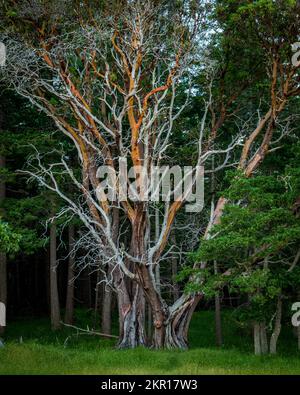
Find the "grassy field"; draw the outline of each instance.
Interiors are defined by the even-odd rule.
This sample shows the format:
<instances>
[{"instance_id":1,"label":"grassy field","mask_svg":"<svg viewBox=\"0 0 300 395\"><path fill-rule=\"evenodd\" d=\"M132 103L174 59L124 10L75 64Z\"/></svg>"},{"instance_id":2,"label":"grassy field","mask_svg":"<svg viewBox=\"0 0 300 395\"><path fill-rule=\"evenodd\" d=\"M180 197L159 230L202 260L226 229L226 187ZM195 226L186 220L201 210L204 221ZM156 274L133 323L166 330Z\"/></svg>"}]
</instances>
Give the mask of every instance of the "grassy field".
<instances>
[{"instance_id":1,"label":"grassy field","mask_svg":"<svg viewBox=\"0 0 300 395\"><path fill-rule=\"evenodd\" d=\"M61 331L54 333L50 331L49 322L45 319L21 319L10 324L5 337L5 347L0 349L0 374L198 374L300 374L300 362L299 353L296 349L296 341L287 328L282 335L279 344L279 355L259 357L252 355L252 340L250 335L235 326L231 319L231 313L227 312L223 315L226 331L224 335L224 346L221 350L214 346L214 323L213 314L207 310L196 314L191 325L190 341L191 347L189 351L159 351L140 349L119 351L114 348L114 341L102 340L94 336L78 335L74 330L66 328ZM78 312L77 325L85 325L93 320L87 312Z\"/></svg>"}]
</instances>

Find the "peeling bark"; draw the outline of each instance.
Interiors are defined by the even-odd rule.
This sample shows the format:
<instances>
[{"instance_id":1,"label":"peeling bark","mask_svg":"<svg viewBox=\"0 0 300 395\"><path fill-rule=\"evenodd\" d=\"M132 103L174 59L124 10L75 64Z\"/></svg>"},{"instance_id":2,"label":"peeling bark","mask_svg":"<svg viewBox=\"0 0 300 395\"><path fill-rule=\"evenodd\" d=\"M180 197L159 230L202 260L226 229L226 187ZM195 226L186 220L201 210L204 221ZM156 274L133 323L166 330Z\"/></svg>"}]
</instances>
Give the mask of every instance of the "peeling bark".
<instances>
[{"instance_id":1,"label":"peeling bark","mask_svg":"<svg viewBox=\"0 0 300 395\"><path fill-rule=\"evenodd\" d=\"M119 337L118 348L122 349L125 348L134 348L138 346L146 346L146 339L144 327L144 322L145 306L143 294L141 288L136 284L134 295L132 301L128 300L128 296L118 292L118 297L120 320L120 332Z\"/></svg>"},{"instance_id":2,"label":"peeling bark","mask_svg":"<svg viewBox=\"0 0 300 395\"><path fill-rule=\"evenodd\" d=\"M188 349L188 332L191 319L195 309L198 303L203 296L199 294L192 296L181 295L183 296L177 301L174 304L170 309L170 314L167 320L165 332L166 332L164 346L169 349L172 348Z\"/></svg>"}]
</instances>

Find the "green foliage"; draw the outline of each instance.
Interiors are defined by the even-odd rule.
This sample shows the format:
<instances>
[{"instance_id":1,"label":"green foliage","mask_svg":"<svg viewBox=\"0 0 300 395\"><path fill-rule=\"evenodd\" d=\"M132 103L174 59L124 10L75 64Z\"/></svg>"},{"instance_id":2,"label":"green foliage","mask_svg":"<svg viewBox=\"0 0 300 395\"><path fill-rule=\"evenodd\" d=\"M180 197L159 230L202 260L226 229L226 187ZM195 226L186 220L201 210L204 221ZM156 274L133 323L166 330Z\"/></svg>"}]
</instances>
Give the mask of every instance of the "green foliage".
<instances>
[{"instance_id":1,"label":"green foliage","mask_svg":"<svg viewBox=\"0 0 300 395\"><path fill-rule=\"evenodd\" d=\"M248 295L248 303L237 313L245 320L264 319L274 313L275 303L279 295L286 295L300 288L300 271L298 267L288 270L291 266L300 244L300 221L293 208L295 202L300 195L299 170L297 166L299 155L299 144L294 149L294 156L292 156L283 173L270 175L259 174L251 178L246 178L240 172L229 174L230 186L223 194L227 200L220 224L214 226L208 239L201 241L200 248L192 256L194 261L217 262L221 272L215 275L212 265L208 264L205 270L193 269L193 280L186 285L186 292L193 292L201 290L207 297L213 297L215 292L226 286L232 294ZM186 268L181 274L185 279L192 269Z\"/></svg>"},{"instance_id":2,"label":"green foliage","mask_svg":"<svg viewBox=\"0 0 300 395\"><path fill-rule=\"evenodd\" d=\"M52 215L51 208L58 211L62 205L61 201L55 196L47 191L35 182L28 182L28 176L19 172L19 170L29 170L30 164L35 165L34 158L38 151L46 167L48 163L59 162L63 154L73 160L74 147L66 137L62 138L60 134L53 132L54 127L47 117L40 113L36 113L33 107L24 100L9 91L5 91L1 97L1 107L8 109L3 118L3 130L1 134L0 152L6 159L6 167L0 169L0 177L6 184L6 196L1 205L3 221L12 225L14 233L19 234L19 253L25 255L36 253L45 247L48 241L45 224ZM63 189L68 190L70 180L65 177L57 175ZM57 225L66 221L65 216ZM77 170L75 161L74 170L75 175Z\"/></svg>"},{"instance_id":3,"label":"green foliage","mask_svg":"<svg viewBox=\"0 0 300 395\"><path fill-rule=\"evenodd\" d=\"M203 241L197 256L198 260L206 260L215 259L225 262L230 258L238 263L241 259L244 264L251 263L277 253L290 244L296 244L300 239L300 228L298 219L292 211L292 205L299 193L297 185L299 169L287 169L286 174L281 177L271 176L258 176L248 179L244 177L238 176L233 180L231 186L224 194L229 201L225 208L221 224L214 227L210 240Z\"/></svg>"},{"instance_id":4,"label":"green foliage","mask_svg":"<svg viewBox=\"0 0 300 395\"><path fill-rule=\"evenodd\" d=\"M10 254L15 253L19 250L19 246L21 238L21 235L17 233L5 222L0 218L0 251L5 253L9 253Z\"/></svg>"}]
</instances>

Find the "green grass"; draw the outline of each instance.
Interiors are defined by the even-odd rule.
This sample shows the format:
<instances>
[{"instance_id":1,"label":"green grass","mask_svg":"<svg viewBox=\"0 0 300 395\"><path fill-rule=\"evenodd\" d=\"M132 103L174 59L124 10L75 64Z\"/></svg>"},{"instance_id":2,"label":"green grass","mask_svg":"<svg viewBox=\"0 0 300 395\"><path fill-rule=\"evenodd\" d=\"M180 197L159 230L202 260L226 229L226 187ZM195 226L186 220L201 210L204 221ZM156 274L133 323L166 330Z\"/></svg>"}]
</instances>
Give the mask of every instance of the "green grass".
<instances>
[{"instance_id":1,"label":"green grass","mask_svg":"<svg viewBox=\"0 0 300 395\"><path fill-rule=\"evenodd\" d=\"M114 341L100 339L93 336L77 335L75 331L67 328L54 333L50 330L49 322L45 319L21 319L10 324L5 337L6 346L0 350L0 374L300 374L300 361L299 354L296 349L296 341L287 328L280 339L279 355L259 357L252 355L252 341L251 336L234 325L230 312L225 312L223 318L225 331L224 336L224 346L221 350L214 346L214 325L213 312L205 311L195 314L191 327L190 336L191 349L187 351L156 351L139 348L134 350L115 350ZM77 319L77 325L84 326L93 319L85 312L79 312Z\"/></svg>"}]
</instances>

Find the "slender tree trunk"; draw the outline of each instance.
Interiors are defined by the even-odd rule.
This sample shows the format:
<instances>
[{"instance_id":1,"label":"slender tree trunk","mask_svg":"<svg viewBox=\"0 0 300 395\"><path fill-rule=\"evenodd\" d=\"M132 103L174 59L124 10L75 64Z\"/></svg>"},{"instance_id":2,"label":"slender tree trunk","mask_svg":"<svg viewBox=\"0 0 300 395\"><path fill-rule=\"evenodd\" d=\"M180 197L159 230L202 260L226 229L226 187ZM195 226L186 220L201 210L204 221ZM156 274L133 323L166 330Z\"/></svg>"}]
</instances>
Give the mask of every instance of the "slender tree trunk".
<instances>
[{"instance_id":1,"label":"slender tree trunk","mask_svg":"<svg viewBox=\"0 0 300 395\"><path fill-rule=\"evenodd\" d=\"M223 343L222 337L222 333L221 314L221 306L219 292L216 292L215 297L215 321L216 341L216 345L219 347L221 347Z\"/></svg>"},{"instance_id":2,"label":"slender tree trunk","mask_svg":"<svg viewBox=\"0 0 300 395\"><path fill-rule=\"evenodd\" d=\"M275 323L273 332L271 336L270 343L270 354L276 354L277 350L277 343L281 330L282 307L282 300L281 295L279 295L277 303L276 314L275 319Z\"/></svg>"},{"instance_id":3,"label":"slender tree trunk","mask_svg":"<svg viewBox=\"0 0 300 395\"><path fill-rule=\"evenodd\" d=\"M103 295L103 299L101 319L101 324L102 332L107 334L111 334L112 326L112 300L113 296L111 286L104 286ZM117 245L119 233L119 222L120 220L119 215L119 211L117 207L114 206L112 216L113 214L112 223L112 236L113 242ZM112 269L110 266L108 269L107 277L110 279L112 275ZM117 205L116 201L114 205Z\"/></svg>"},{"instance_id":4,"label":"slender tree trunk","mask_svg":"<svg viewBox=\"0 0 300 395\"><path fill-rule=\"evenodd\" d=\"M16 293L17 305L19 304L21 299L20 288L20 263L16 264ZM39 287L39 282L37 278L37 283ZM47 287L48 289L48 286Z\"/></svg>"},{"instance_id":5,"label":"slender tree trunk","mask_svg":"<svg viewBox=\"0 0 300 395\"><path fill-rule=\"evenodd\" d=\"M48 248L46 253L45 256L45 290L46 304L49 311L51 311L50 294L50 248Z\"/></svg>"},{"instance_id":6,"label":"slender tree trunk","mask_svg":"<svg viewBox=\"0 0 300 395\"><path fill-rule=\"evenodd\" d=\"M260 325L260 335L261 349L261 353L265 355L266 354L268 354L268 342L267 335L266 326L265 322L261 322Z\"/></svg>"},{"instance_id":7,"label":"slender tree trunk","mask_svg":"<svg viewBox=\"0 0 300 395\"><path fill-rule=\"evenodd\" d=\"M59 297L58 293L57 272L56 239L56 225L55 221L52 221L50 229L50 299L51 321L52 330L56 330L60 328L60 314Z\"/></svg>"},{"instance_id":8,"label":"slender tree trunk","mask_svg":"<svg viewBox=\"0 0 300 395\"><path fill-rule=\"evenodd\" d=\"M39 260L37 256L36 256L34 260L34 297L35 301L39 301ZM37 302L36 311L40 310L39 309L38 304ZM16 278L17 282L19 281L18 278ZM15 276L18 277L18 275ZM16 266L18 266L17 264Z\"/></svg>"},{"instance_id":9,"label":"slender tree trunk","mask_svg":"<svg viewBox=\"0 0 300 395\"><path fill-rule=\"evenodd\" d=\"M255 321L253 326L254 332L254 351L255 355L263 355L268 354L268 341L267 336L266 325L265 321L261 322Z\"/></svg>"},{"instance_id":10,"label":"slender tree trunk","mask_svg":"<svg viewBox=\"0 0 300 395\"><path fill-rule=\"evenodd\" d=\"M296 327L297 335L298 345L298 349L300 352L300 325L298 325L297 329ZM300 292L298 292L298 301L300 301Z\"/></svg>"},{"instance_id":11,"label":"slender tree trunk","mask_svg":"<svg viewBox=\"0 0 300 395\"><path fill-rule=\"evenodd\" d=\"M97 326L98 314L100 303L100 290L102 289L100 286L101 272L99 269L97 272L96 286L95 289L95 293L94 312L94 328L98 327ZM101 299L102 301L102 298Z\"/></svg>"},{"instance_id":12,"label":"slender tree trunk","mask_svg":"<svg viewBox=\"0 0 300 395\"><path fill-rule=\"evenodd\" d=\"M4 304L5 308L5 312L6 311L7 301L7 269L6 254L4 253L0 253L0 302ZM5 326L0 326L0 335L4 333L5 331Z\"/></svg>"},{"instance_id":13,"label":"slender tree trunk","mask_svg":"<svg viewBox=\"0 0 300 395\"><path fill-rule=\"evenodd\" d=\"M221 308L220 295L218 290L215 294L215 320L216 340L216 345L219 347L221 347L223 343L222 336L222 332L221 313ZM214 261L214 273L217 274L218 272L218 268L217 263L218 262Z\"/></svg>"},{"instance_id":14,"label":"slender tree trunk","mask_svg":"<svg viewBox=\"0 0 300 395\"><path fill-rule=\"evenodd\" d=\"M268 354L269 350L268 341L267 336L266 323L267 322L263 321L261 322L260 323L260 335L261 349L261 353L265 355L266 354ZM266 271L268 269L269 261L268 263L268 258L267 256L264 260L264 262L263 266Z\"/></svg>"},{"instance_id":15,"label":"slender tree trunk","mask_svg":"<svg viewBox=\"0 0 300 395\"><path fill-rule=\"evenodd\" d=\"M69 324L73 324L74 318L74 268L75 262L73 250L75 238L75 228L73 224L70 224L68 228L68 237L69 249L68 266L67 289L66 301L65 318L65 323Z\"/></svg>"},{"instance_id":16,"label":"slender tree trunk","mask_svg":"<svg viewBox=\"0 0 300 395\"><path fill-rule=\"evenodd\" d=\"M7 306L7 258L5 253L4 252L0 252L0 302ZM6 186L4 181L0 181L0 206L2 205L5 198L6 190ZM0 156L0 170L5 168L5 157L1 155ZM5 330L5 326L0 326L0 334L3 334ZM1 112L0 114L0 131L1 129Z\"/></svg>"},{"instance_id":17,"label":"slender tree trunk","mask_svg":"<svg viewBox=\"0 0 300 395\"><path fill-rule=\"evenodd\" d=\"M261 343L261 334L260 330L261 330L259 322L254 322L254 328L253 326L254 334L254 351L255 355L260 355L262 354Z\"/></svg>"},{"instance_id":18,"label":"slender tree trunk","mask_svg":"<svg viewBox=\"0 0 300 395\"><path fill-rule=\"evenodd\" d=\"M89 267L86 267L82 272L82 298L83 304L87 309L91 308L92 302L92 297L91 292L92 294L91 285L91 275Z\"/></svg>"},{"instance_id":19,"label":"slender tree trunk","mask_svg":"<svg viewBox=\"0 0 300 395\"><path fill-rule=\"evenodd\" d=\"M111 329L112 319L111 317L112 313L111 309L112 303L112 290L110 286L104 286L104 291L102 309L101 324L102 332L107 334L111 334Z\"/></svg>"}]
</instances>

